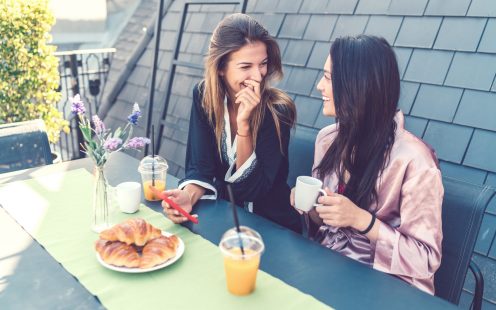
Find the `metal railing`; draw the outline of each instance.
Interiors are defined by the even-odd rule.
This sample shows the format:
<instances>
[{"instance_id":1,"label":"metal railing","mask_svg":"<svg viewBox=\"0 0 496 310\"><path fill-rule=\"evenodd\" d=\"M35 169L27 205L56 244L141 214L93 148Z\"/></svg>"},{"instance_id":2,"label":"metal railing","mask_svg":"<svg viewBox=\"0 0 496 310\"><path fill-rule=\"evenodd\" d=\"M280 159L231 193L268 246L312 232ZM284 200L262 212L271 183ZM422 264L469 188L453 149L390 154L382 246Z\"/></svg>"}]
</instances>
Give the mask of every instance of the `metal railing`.
<instances>
[{"instance_id":1,"label":"metal railing","mask_svg":"<svg viewBox=\"0 0 496 310\"><path fill-rule=\"evenodd\" d=\"M57 106L58 110L62 112L65 119L70 121L70 133L62 133L59 142L53 146L55 151L60 154L62 161L81 158L86 155L80 151L80 144L84 141L78 126L78 120L72 115L70 98L79 93L86 105L87 113L92 115L97 113L100 106L104 87L109 73L113 56L116 50L112 48L105 49L79 50L60 52L54 53L59 59L59 65L58 69L60 77L60 83L58 91L60 91L62 96Z\"/></svg>"}]
</instances>

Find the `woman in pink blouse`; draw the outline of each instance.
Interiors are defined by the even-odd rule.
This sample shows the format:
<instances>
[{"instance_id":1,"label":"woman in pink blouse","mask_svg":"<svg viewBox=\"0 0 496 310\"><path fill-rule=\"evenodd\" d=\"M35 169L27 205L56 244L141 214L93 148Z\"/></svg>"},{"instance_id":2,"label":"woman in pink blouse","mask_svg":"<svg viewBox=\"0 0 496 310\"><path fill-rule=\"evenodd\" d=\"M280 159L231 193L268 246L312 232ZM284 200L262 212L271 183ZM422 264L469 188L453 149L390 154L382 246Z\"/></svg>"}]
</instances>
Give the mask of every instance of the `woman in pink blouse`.
<instances>
[{"instance_id":1,"label":"woman in pink blouse","mask_svg":"<svg viewBox=\"0 0 496 310\"><path fill-rule=\"evenodd\" d=\"M316 140L313 176L322 180L328 195L320 197L318 201L321 205L309 212L315 240L327 247L379 270L396 276L429 293L434 295L434 274L440 265L442 235L441 208L444 191L436 157L432 150L418 138L404 129L404 116L397 106L400 93L400 81L398 67L394 52L386 40L372 36L361 35L354 37L337 38L330 48L330 54L324 65L324 75L316 87L322 94L324 115L336 118L336 124L325 127L319 133Z\"/></svg>"}]
</instances>

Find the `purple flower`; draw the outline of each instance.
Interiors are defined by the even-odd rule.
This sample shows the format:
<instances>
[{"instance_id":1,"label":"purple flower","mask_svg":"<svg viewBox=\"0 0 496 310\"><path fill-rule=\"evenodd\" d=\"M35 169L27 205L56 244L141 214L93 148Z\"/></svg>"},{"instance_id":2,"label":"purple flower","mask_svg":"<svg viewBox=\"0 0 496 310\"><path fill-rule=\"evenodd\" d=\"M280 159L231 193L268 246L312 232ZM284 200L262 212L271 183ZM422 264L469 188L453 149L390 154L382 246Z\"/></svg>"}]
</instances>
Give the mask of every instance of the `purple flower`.
<instances>
[{"instance_id":1,"label":"purple flower","mask_svg":"<svg viewBox=\"0 0 496 310\"><path fill-rule=\"evenodd\" d=\"M136 125L137 125L138 119L141 115L141 113L139 107L137 103L134 103L132 113L128 116L128 120L131 124Z\"/></svg>"},{"instance_id":2,"label":"purple flower","mask_svg":"<svg viewBox=\"0 0 496 310\"><path fill-rule=\"evenodd\" d=\"M118 138L110 138L105 141L103 146L106 151L111 152L116 150L120 147L122 143L122 139Z\"/></svg>"},{"instance_id":3,"label":"purple flower","mask_svg":"<svg viewBox=\"0 0 496 310\"><path fill-rule=\"evenodd\" d=\"M125 143L124 148L140 149L144 147L145 145L150 143L151 142L150 139L149 139L145 137L134 137Z\"/></svg>"},{"instance_id":4,"label":"purple flower","mask_svg":"<svg viewBox=\"0 0 496 310\"><path fill-rule=\"evenodd\" d=\"M77 94L72 98L70 99L72 104L71 108L71 112L76 115L83 114L84 114L86 110L84 104L81 99L79 94Z\"/></svg>"},{"instance_id":5,"label":"purple flower","mask_svg":"<svg viewBox=\"0 0 496 310\"><path fill-rule=\"evenodd\" d=\"M94 124L95 130L95 132L98 136L106 130L106 128L104 124L98 116L99 115L94 115L92 118Z\"/></svg>"}]
</instances>

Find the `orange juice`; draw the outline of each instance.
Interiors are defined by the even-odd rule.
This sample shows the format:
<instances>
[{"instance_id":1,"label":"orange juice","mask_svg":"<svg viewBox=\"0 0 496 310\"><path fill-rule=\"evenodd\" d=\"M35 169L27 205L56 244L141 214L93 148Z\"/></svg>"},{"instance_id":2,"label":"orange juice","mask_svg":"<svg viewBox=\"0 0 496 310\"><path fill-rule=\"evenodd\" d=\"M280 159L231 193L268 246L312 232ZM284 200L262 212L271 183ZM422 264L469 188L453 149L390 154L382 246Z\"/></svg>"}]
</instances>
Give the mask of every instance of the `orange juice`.
<instances>
[{"instance_id":1,"label":"orange juice","mask_svg":"<svg viewBox=\"0 0 496 310\"><path fill-rule=\"evenodd\" d=\"M260 261L260 254L254 251L245 248L245 255L243 260L239 247L228 251L233 255L224 255L224 264L228 291L235 295L245 295L249 294L254 290L255 286L257 273Z\"/></svg>"},{"instance_id":2,"label":"orange juice","mask_svg":"<svg viewBox=\"0 0 496 310\"><path fill-rule=\"evenodd\" d=\"M143 183L143 185L144 195L146 200L151 201L157 201L161 199L157 197L156 197L154 193L150 190L149 186L152 185L152 180L148 180ZM155 180L154 184L155 183L154 187L158 189L161 192L165 191L166 185L165 181L161 180Z\"/></svg>"}]
</instances>

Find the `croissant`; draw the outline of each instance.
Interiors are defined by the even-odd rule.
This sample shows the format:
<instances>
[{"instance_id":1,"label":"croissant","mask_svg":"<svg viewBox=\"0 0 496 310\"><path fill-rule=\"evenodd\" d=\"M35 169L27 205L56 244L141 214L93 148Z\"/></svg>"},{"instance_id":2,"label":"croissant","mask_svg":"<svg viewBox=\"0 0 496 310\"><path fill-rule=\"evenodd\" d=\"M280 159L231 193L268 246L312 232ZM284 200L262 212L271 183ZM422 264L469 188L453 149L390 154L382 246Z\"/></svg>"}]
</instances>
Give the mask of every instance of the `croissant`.
<instances>
[{"instance_id":1,"label":"croissant","mask_svg":"<svg viewBox=\"0 0 496 310\"><path fill-rule=\"evenodd\" d=\"M118 241L123 242L129 245L134 244L138 246L143 246L150 240L161 236L161 230L156 228L142 219L138 218L133 218L121 223L116 225L109 229L105 230L100 233L100 238L105 240L112 241Z\"/></svg>"},{"instance_id":2,"label":"croissant","mask_svg":"<svg viewBox=\"0 0 496 310\"><path fill-rule=\"evenodd\" d=\"M104 262L117 266L121 266L125 267L134 268L139 267L140 263L140 257L136 249L132 245L128 245L124 243L116 241L110 241L99 239L95 245L96 250Z\"/></svg>"},{"instance_id":3,"label":"croissant","mask_svg":"<svg viewBox=\"0 0 496 310\"><path fill-rule=\"evenodd\" d=\"M178 238L174 235L168 237L162 236L157 238L150 241L143 247L141 260L139 268L149 268L163 263L176 255L176 251L179 244Z\"/></svg>"}]
</instances>

